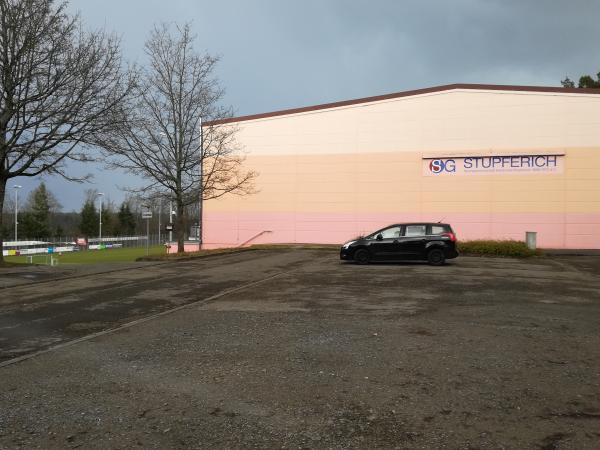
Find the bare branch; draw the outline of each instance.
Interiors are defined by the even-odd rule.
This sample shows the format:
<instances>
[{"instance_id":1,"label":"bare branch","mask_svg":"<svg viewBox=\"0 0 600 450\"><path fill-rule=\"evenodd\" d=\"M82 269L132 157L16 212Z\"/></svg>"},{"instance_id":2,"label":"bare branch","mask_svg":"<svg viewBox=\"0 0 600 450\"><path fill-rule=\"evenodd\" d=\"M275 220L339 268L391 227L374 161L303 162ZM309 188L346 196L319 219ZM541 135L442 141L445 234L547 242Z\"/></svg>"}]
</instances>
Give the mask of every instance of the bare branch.
<instances>
[{"instance_id":1,"label":"bare branch","mask_svg":"<svg viewBox=\"0 0 600 450\"><path fill-rule=\"evenodd\" d=\"M98 133L98 145L106 150L110 165L144 176L149 184L136 190L150 196L167 191L175 200L179 222L178 230L179 249L183 250L183 226L186 207L198 202L200 194L206 200L220 197L227 194L245 195L254 192L253 182L258 174L243 169L244 156L235 140L236 127L230 125L220 126L200 125L209 121L231 117L231 110L220 105L224 92L214 75L214 69L219 59L208 54L200 55L193 48L194 38L188 24L178 27L173 34L167 24L154 27L144 48L149 59L149 68L143 71L131 102L124 107L121 113L121 125L116 132ZM201 167L205 174L201 178Z\"/></svg>"},{"instance_id":2,"label":"bare branch","mask_svg":"<svg viewBox=\"0 0 600 450\"><path fill-rule=\"evenodd\" d=\"M88 31L82 29L80 17L67 15L66 3L57 4L54 0L0 0L0 185L3 191L8 179L19 176L36 176L44 173L57 174L67 179L83 180L66 174L64 163L70 159L81 161L91 160L90 148L96 143L95 136L108 131L121 124L122 104L131 93L137 77L136 72L125 67L121 57L119 39L102 30Z\"/></svg>"}]
</instances>

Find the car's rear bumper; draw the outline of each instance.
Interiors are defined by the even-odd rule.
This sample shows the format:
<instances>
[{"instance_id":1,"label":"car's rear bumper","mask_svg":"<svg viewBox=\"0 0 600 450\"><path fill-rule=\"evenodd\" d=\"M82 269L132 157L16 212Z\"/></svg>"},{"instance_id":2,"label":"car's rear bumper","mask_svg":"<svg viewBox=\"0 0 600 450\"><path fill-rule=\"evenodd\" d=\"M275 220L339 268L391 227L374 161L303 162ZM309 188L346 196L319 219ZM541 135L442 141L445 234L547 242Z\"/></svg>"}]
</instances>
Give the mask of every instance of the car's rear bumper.
<instances>
[{"instance_id":1,"label":"car's rear bumper","mask_svg":"<svg viewBox=\"0 0 600 450\"><path fill-rule=\"evenodd\" d=\"M448 249L445 255L446 259L453 259L458 257L459 256L459 252L455 249Z\"/></svg>"}]
</instances>

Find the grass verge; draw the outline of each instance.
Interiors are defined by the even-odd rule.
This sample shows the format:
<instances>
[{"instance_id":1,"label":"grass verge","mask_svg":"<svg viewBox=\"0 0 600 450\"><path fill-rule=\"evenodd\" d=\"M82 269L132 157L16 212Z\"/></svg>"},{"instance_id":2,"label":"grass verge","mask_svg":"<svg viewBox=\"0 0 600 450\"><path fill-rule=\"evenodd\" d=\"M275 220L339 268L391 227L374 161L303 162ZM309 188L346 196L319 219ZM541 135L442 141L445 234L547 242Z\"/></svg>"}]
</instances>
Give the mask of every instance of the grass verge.
<instances>
[{"instance_id":1,"label":"grass verge","mask_svg":"<svg viewBox=\"0 0 600 450\"><path fill-rule=\"evenodd\" d=\"M236 247L205 250L183 253L164 254L138 257L137 261L171 261L186 260L216 255L220 255L232 253L236 253L249 251L264 250L290 249L295 248L323 250L323 249L330 250L339 249L339 245L303 244L258 244L247 247Z\"/></svg>"},{"instance_id":2,"label":"grass verge","mask_svg":"<svg viewBox=\"0 0 600 450\"><path fill-rule=\"evenodd\" d=\"M3 268L20 267L27 264L25 263L19 263L3 261L4 262L0 262L0 268ZM4 259L9 258L5 256Z\"/></svg>"},{"instance_id":3,"label":"grass verge","mask_svg":"<svg viewBox=\"0 0 600 450\"><path fill-rule=\"evenodd\" d=\"M467 241L459 242L458 247L459 252L463 255L480 256L513 257L519 257L524 258L538 255L539 252L528 248L525 242L513 240L474 240L472 241Z\"/></svg>"},{"instance_id":4,"label":"grass verge","mask_svg":"<svg viewBox=\"0 0 600 450\"><path fill-rule=\"evenodd\" d=\"M135 262L139 258L146 255L146 247L135 247L133 248L123 248L99 250L91 250L75 252L67 252L60 254L53 254L54 258L58 258L59 264L85 264L108 263L116 263ZM4 261L8 264L27 264L27 256L7 256ZM162 245L149 247L149 255L157 255L164 254L165 250ZM50 255L34 255L33 264L46 264L46 256L49 258Z\"/></svg>"},{"instance_id":5,"label":"grass verge","mask_svg":"<svg viewBox=\"0 0 600 450\"><path fill-rule=\"evenodd\" d=\"M257 250L251 247L237 248L228 248L208 250L202 250L193 252L165 254L163 248L163 253L146 256L140 256L135 260L140 262L147 261L177 261L186 260L216 255L244 252L244 251Z\"/></svg>"}]
</instances>

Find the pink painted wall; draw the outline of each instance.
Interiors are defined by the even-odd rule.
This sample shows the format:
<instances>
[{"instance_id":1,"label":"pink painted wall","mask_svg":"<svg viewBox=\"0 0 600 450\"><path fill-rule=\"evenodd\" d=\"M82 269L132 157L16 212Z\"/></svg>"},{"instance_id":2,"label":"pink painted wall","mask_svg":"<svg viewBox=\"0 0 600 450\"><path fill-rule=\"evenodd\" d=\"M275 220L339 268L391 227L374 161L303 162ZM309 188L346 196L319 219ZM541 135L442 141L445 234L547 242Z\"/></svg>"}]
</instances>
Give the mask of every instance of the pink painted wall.
<instances>
[{"instance_id":1,"label":"pink painted wall","mask_svg":"<svg viewBox=\"0 0 600 450\"><path fill-rule=\"evenodd\" d=\"M257 194L245 197L229 196L205 203L204 230L205 248L238 246L254 236L263 233L249 243L340 243L392 223L412 221L443 221L452 224L460 239L524 239L526 231L538 231L538 246L550 248L600 248L600 96L516 92L458 91L424 95L238 123L238 140L248 154L246 166L258 172ZM548 174L497 174L482 176L453 176L433 177L424 175L424 159L432 156L465 155L496 155L563 154L560 172Z\"/></svg>"},{"instance_id":2,"label":"pink painted wall","mask_svg":"<svg viewBox=\"0 0 600 450\"><path fill-rule=\"evenodd\" d=\"M507 239L524 240L526 231L536 231L538 235L538 246L548 248L599 248L597 235L600 228L600 214L520 213L498 213L494 214L458 213L446 214L442 216L430 213L417 214L403 213L368 214L286 213L207 213L205 220L207 224L204 238L205 244L203 248L215 248L236 246L266 230L271 231L252 240L250 244L279 243L312 243L335 244L342 243L359 235L364 235L390 224L401 222L437 221L442 220L452 225L460 240L489 239Z\"/></svg>"}]
</instances>

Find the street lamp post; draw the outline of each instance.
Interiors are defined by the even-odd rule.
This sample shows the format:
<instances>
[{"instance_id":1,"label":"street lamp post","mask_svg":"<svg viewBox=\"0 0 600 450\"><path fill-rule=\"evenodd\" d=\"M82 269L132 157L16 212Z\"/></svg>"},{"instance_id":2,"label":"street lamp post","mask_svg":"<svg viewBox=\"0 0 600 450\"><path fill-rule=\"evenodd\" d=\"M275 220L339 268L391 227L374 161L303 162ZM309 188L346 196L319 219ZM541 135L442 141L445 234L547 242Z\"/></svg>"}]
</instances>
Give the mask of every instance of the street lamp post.
<instances>
[{"instance_id":1,"label":"street lamp post","mask_svg":"<svg viewBox=\"0 0 600 450\"><path fill-rule=\"evenodd\" d=\"M14 185L15 193L15 229L14 233L15 237L15 242L19 241L18 240L18 189L22 188L22 186L20 185Z\"/></svg>"},{"instance_id":2,"label":"street lamp post","mask_svg":"<svg viewBox=\"0 0 600 450\"><path fill-rule=\"evenodd\" d=\"M173 213L172 206L172 202L170 199L169 204L169 225L171 228L169 231L169 246L172 241L172 217ZM160 217L162 210L162 199L159 199L160 203L159 204L159 241L160 239ZM163 137L168 137L167 133L160 131L158 134Z\"/></svg>"},{"instance_id":3,"label":"street lamp post","mask_svg":"<svg viewBox=\"0 0 600 450\"><path fill-rule=\"evenodd\" d=\"M104 193L96 193L99 198L99 204L100 202L99 211L99 245L101 245L102 241L102 198L104 195Z\"/></svg>"},{"instance_id":4,"label":"street lamp post","mask_svg":"<svg viewBox=\"0 0 600 450\"><path fill-rule=\"evenodd\" d=\"M162 198L159 198L159 202L158 221L158 243L161 244L161 225L162 205Z\"/></svg>"}]
</instances>

